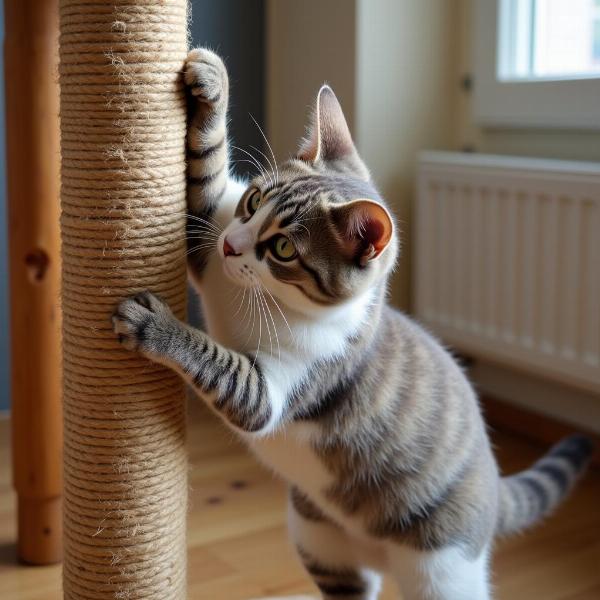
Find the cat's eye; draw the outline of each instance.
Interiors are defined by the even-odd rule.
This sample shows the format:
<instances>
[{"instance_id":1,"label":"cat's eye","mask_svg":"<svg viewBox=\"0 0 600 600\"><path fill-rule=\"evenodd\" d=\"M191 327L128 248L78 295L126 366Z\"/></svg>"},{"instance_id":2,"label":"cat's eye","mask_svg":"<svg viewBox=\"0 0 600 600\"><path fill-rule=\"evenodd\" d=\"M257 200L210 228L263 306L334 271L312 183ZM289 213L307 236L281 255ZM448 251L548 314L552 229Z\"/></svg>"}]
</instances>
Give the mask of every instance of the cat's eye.
<instances>
[{"instance_id":1,"label":"cat's eye","mask_svg":"<svg viewBox=\"0 0 600 600\"><path fill-rule=\"evenodd\" d=\"M255 190L248 198L247 203L247 210L250 215L252 215L258 210L261 200L261 194L259 190Z\"/></svg>"},{"instance_id":2,"label":"cat's eye","mask_svg":"<svg viewBox=\"0 0 600 600\"><path fill-rule=\"evenodd\" d=\"M272 238L271 247L274 256L281 261L289 261L294 259L297 255L296 249L291 241L285 236L280 234Z\"/></svg>"}]
</instances>

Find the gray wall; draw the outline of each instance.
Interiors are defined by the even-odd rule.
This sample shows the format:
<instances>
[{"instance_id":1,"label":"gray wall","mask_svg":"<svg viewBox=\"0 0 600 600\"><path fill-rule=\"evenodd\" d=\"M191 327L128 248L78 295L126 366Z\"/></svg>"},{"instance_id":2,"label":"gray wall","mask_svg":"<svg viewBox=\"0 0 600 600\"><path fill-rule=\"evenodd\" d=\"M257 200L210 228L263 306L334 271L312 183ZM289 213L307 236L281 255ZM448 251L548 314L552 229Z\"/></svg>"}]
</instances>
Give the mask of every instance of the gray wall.
<instances>
[{"instance_id":1,"label":"gray wall","mask_svg":"<svg viewBox=\"0 0 600 600\"><path fill-rule=\"evenodd\" d=\"M231 134L235 144L249 149L252 145L262 149L263 143L260 134L248 114L252 114L264 128L264 0L192 0L192 37L194 45L206 45L219 52L225 59L230 72L232 87ZM9 408L9 333L6 210L6 186L4 110L4 80L3 75L0 79L0 411ZM241 175L247 175L249 164L241 162L235 171ZM0 24L3 40L3 2L0 0ZM244 156L240 153L234 153L233 159ZM3 44L0 62L3 66Z\"/></svg>"},{"instance_id":2,"label":"gray wall","mask_svg":"<svg viewBox=\"0 0 600 600\"><path fill-rule=\"evenodd\" d=\"M259 154L253 150L252 146L266 153L262 136L249 115L253 116L264 130L264 123L264 71L265 59L264 24L265 4L264 0L192 0L192 21L191 25L192 45L208 47L218 53L224 60L229 72L230 82L229 136L231 144L245 149L260 158ZM246 177L253 175L255 171L249 163L246 155L238 150L233 150L231 154L232 164L235 174ZM199 302L194 292L190 289L189 297L188 318L195 325L201 324Z\"/></svg>"},{"instance_id":3,"label":"gray wall","mask_svg":"<svg viewBox=\"0 0 600 600\"><path fill-rule=\"evenodd\" d=\"M251 149L251 145L263 151L263 140L256 126L249 115L251 114L264 130L264 95L265 33L264 18L265 4L264 0L192 0L192 22L191 29L193 45L209 47L223 57L229 70L231 90L230 103L230 137L232 143L258 155ZM247 162L234 163L235 172L244 176L253 170ZM231 157L235 160L247 158L244 154L234 150Z\"/></svg>"}]
</instances>

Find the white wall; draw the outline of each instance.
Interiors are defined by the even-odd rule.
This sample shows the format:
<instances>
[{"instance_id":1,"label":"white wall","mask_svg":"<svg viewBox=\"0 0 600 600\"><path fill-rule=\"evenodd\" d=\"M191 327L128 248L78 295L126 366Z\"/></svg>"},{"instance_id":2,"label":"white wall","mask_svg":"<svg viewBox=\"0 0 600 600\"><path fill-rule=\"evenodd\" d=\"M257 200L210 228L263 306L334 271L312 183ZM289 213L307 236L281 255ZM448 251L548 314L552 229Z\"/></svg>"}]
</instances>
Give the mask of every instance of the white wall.
<instances>
[{"instance_id":1,"label":"white wall","mask_svg":"<svg viewBox=\"0 0 600 600\"><path fill-rule=\"evenodd\" d=\"M384 196L396 210L402 234L403 249L392 291L394 301L405 309L410 304L410 285L412 204L414 199L416 158L419 151L425 149L450 149L457 134L453 117L457 109L456 41L454 33L454 3L446 0L359 0L357 4L357 140L359 148Z\"/></svg>"},{"instance_id":2,"label":"white wall","mask_svg":"<svg viewBox=\"0 0 600 600\"><path fill-rule=\"evenodd\" d=\"M310 108L313 104L320 86L325 82L329 83L342 103L349 125L353 130L355 119L355 68L356 64L355 13L355 0L267 0L267 59L266 71L267 93L267 125L270 142L279 160L294 154L304 133Z\"/></svg>"}]
</instances>

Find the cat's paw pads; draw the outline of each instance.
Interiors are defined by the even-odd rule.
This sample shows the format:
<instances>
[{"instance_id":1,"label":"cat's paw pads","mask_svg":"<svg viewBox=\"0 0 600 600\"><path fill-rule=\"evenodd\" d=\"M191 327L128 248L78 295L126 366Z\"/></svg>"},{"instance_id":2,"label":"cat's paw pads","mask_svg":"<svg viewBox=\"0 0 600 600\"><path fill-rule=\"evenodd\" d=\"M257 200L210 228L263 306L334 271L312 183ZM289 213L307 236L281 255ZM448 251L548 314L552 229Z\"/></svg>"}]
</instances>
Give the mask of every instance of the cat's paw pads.
<instances>
[{"instance_id":1,"label":"cat's paw pads","mask_svg":"<svg viewBox=\"0 0 600 600\"><path fill-rule=\"evenodd\" d=\"M226 68L221 58L217 54L207 49L200 48L190 51L187 58L184 72L185 82L189 87L192 94L200 101L213 106L219 105L225 103L228 89L228 80Z\"/></svg>"},{"instance_id":2,"label":"cat's paw pads","mask_svg":"<svg viewBox=\"0 0 600 600\"><path fill-rule=\"evenodd\" d=\"M116 310L111 317L113 329L122 345L130 350L136 350L149 353L157 352L157 346L174 320L173 314L167 304L161 299L146 290L120 302Z\"/></svg>"}]
</instances>

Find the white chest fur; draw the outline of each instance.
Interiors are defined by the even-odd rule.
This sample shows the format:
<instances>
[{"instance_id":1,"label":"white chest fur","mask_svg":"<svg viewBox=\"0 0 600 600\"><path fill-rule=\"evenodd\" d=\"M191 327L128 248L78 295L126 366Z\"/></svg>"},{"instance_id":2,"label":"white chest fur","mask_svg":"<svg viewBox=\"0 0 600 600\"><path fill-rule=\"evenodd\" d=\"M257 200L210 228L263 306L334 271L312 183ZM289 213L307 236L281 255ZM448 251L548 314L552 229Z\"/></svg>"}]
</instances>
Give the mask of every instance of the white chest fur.
<instances>
[{"instance_id":1,"label":"white chest fur","mask_svg":"<svg viewBox=\"0 0 600 600\"><path fill-rule=\"evenodd\" d=\"M267 437L250 439L247 444L260 461L289 483L295 485L312 499L324 513L346 528L359 536L362 532L361 524L344 515L338 508L327 499L326 492L332 482L332 477L323 463L311 447L310 438L315 433L311 430L316 426L308 424L290 424L280 431Z\"/></svg>"},{"instance_id":2,"label":"white chest fur","mask_svg":"<svg viewBox=\"0 0 600 600\"><path fill-rule=\"evenodd\" d=\"M307 436L302 435L298 425L291 424L269 436L248 440L248 445L257 457L266 465L287 481L298 486L304 491L314 497L320 494L329 485L331 478L324 466L311 447Z\"/></svg>"}]
</instances>

